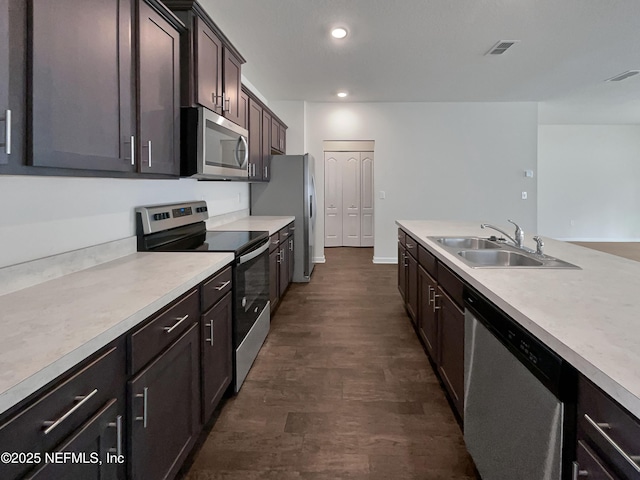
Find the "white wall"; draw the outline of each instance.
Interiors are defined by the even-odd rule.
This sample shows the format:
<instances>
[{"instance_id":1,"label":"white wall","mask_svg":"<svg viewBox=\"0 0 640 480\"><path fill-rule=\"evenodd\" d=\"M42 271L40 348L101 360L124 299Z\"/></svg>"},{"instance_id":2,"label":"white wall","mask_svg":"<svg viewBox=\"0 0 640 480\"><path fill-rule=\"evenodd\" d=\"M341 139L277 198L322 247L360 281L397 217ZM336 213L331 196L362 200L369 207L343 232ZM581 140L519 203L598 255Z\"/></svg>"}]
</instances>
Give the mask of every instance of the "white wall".
<instances>
[{"instance_id":1,"label":"white wall","mask_svg":"<svg viewBox=\"0 0 640 480\"><path fill-rule=\"evenodd\" d=\"M538 167L539 171L538 190L538 221L541 234L561 239L594 240L640 241L640 125L540 125L538 136Z\"/></svg>"},{"instance_id":2,"label":"white wall","mask_svg":"<svg viewBox=\"0 0 640 480\"><path fill-rule=\"evenodd\" d=\"M318 212L324 209L322 140L375 140L375 171L376 211L374 256L376 261L395 261L397 256L395 219L439 219L484 221L510 227L505 219L510 218L520 223L527 233L537 232L536 191L537 174L533 179L524 177L524 169L537 170L537 104L530 103L306 103L305 132L308 150L316 159L316 176L318 183ZM317 226L315 259L324 256L324 220L321 215ZM528 191L528 200L521 200L521 191ZM386 200L379 199L380 190L386 192Z\"/></svg>"},{"instance_id":3,"label":"white wall","mask_svg":"<svg viewBox=\"0 0 640 480\"><path fill-rule=\"evenodd\" d=\"M207 201L210 216L222 214L249 208L248 195L248 184L236 182L199 182L191 179L169 180L159 180L10 176L2 175L0 179L0 240L0 267L6 266L135 235L135 223L134 210L136 206L180 201L203 200Z\"/></svg>"}]
</instances>

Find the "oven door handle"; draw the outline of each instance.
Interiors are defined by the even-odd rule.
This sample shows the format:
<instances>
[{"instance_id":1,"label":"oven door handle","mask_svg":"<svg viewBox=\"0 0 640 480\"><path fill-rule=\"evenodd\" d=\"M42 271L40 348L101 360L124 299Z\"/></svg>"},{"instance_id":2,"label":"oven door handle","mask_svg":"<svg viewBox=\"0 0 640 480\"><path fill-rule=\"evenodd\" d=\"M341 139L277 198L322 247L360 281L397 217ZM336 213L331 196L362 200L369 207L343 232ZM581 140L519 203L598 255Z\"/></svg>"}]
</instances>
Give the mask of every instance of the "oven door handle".
<instances>
[{"instance_id":1,"label":"oven door handle","mask_svg":"<svg viewBox=\"0 0 640 480\"><path fill-rule=\"evenodd\" d=\"M270 241L267 241L264 245L255 250L254 250L247 254L240 257L239 258L237 263L240 265L245 263L255 258L263 253L268 249L270 245Z\"/></svg>"}]
</instances>

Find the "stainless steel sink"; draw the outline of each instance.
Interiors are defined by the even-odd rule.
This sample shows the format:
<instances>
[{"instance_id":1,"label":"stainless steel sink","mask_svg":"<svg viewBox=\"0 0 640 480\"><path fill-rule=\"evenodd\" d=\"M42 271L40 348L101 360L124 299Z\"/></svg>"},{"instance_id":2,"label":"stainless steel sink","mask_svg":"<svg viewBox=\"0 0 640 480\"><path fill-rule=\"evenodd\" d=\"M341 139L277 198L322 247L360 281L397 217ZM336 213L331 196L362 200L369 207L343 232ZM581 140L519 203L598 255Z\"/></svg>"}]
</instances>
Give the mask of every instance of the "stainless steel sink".
<instances>
[{"instance_id":1,"label":"stainless steel sink","mask_svg":"<svg viewBox=\"0 0 640 480\"><path fill-rule=\"evenodd\" d=\"M458 255L463 261L473 268L512 268L555 269L580 269L580 267L547 255L538 254L529 249L519 248L507 243L494 241L478 237L447 237L427 237L440 244L447 250Z\"/></svg>"},{"instance_id":2,"label":"stainless steel sink","mask_svg":"<svg viewBox=\"0 0 640 480\"><path fill-rule=\"evenodd\" d=\"M479 266L512 267L542 267L544 263L527 256L513 251L505 250L464 250L457 253L469 263L475 264Z\"/></svg>"},{"instance_id":3,"label":"stainless steel sink","mask_svg":"<svg viewBox=\"0 0 640 480\"><path fill-rule=\"evenodd\" d=\"M434 239L439 243L447 247L477 250L490 249L497 249L501 248L500 245L495 242L486 239L475 237L441 237Z\"/></svg>"}]
</instances>

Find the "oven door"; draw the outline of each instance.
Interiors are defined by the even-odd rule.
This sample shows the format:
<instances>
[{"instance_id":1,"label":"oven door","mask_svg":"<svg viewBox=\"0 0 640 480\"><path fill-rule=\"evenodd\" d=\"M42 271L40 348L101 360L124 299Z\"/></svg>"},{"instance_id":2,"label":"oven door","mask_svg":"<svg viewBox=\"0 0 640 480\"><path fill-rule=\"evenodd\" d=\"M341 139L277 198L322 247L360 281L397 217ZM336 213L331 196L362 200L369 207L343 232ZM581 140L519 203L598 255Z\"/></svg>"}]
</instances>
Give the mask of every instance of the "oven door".
<instances>
[{"instance_id":1,"label":"oven door","mask_svg":"<svg viewBox=\"0 0 640 480\"><path fill-rule=\"evenodd\" d=\"M268 237L265 243L259 245L249 252L245 253L236 260L235 277L235 286L236 290L235 305L234 348L239 347L262 313L269 305L269 242Z\"/></svg>"}]
</instances>

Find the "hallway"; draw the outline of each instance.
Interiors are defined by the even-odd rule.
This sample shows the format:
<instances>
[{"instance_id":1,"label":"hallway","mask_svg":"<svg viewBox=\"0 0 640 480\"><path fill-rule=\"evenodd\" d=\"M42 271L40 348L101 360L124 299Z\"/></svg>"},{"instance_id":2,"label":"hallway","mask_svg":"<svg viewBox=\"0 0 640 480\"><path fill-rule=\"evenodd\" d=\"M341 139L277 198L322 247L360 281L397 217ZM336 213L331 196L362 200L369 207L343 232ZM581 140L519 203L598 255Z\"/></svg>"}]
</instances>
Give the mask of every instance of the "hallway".
<instances>
[{"instance_id":1,"label":"hallway","mask_svg":"<svg viewBox=\"0 0 640 480\"><path fill-rule=\"evenodd\" d=\"M334 248L325 250L327 263L316 265L310 284L292 284L272 321L270 333L239 394L225 402L214 426L185 477L189 480L230 479L380 479L475 480L472 462L465 450L461 432L402 305L396 284L397 265L373 265L371 248Z\"/></svg>"}]
</instances>

